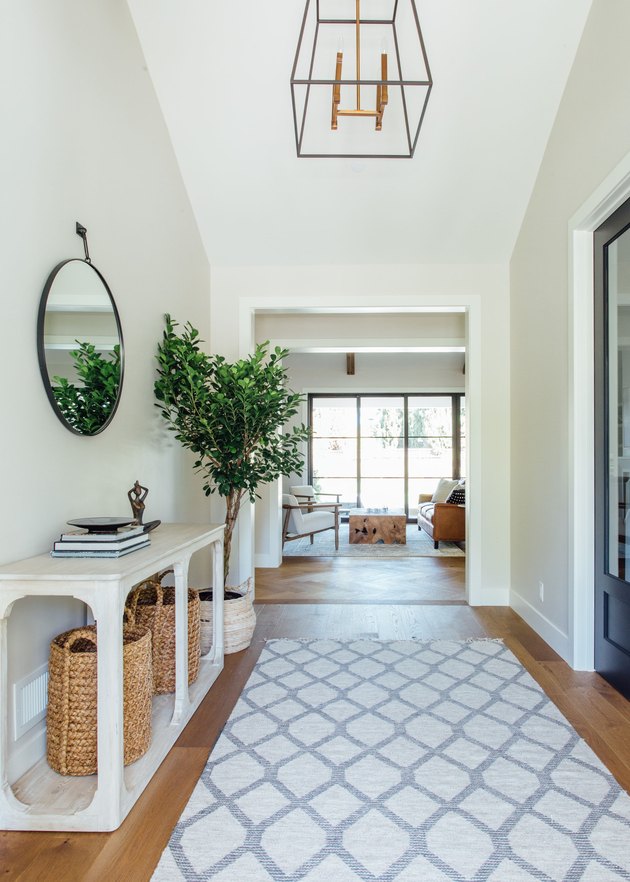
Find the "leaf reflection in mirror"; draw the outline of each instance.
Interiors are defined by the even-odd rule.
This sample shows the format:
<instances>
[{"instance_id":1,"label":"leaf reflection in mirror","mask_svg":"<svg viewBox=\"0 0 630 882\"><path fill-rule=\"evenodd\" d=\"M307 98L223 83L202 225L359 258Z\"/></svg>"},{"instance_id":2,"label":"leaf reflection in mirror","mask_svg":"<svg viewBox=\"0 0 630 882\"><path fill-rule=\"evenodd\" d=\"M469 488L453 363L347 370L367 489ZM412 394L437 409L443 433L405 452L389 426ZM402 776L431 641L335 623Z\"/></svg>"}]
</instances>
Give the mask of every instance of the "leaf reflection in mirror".
<instances>
[{"instance_id":1,"label":"leaf reflection in mirror","mask_svg":"<svg viewBox=\"0 0 630 882\"><path fill-rule=\"evenodd\" d=\"M120 363L120 345L116 343L111 353L102 356L90 342L77 340L79 348L69 352L78 378L82 385L76 384L61 376L53 376L52 390L61 413L70 427L80 434L95 434L107 422L117 402L121 376Z\"/></svg>"}]
</instances>

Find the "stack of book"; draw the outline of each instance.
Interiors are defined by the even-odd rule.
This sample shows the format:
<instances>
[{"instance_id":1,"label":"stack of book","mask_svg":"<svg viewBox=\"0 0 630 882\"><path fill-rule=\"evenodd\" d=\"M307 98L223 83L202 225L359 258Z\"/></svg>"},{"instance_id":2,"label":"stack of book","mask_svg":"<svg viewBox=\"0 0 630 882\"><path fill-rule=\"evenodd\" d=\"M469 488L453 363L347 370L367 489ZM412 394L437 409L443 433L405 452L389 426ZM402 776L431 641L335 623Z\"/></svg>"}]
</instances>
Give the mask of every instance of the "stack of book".
<instances>
[{"instance_id":1,"label":"stack of book","mask_svg":"<svg viewBox=\"0 0 630 882\"><path fill-rule=\"evenodd\" d=\"M146 547L150 545L150 538L144 526L123 527L114 532L89 532L85 529L62 533L59 540L55 542L50 556L54 557L117 558Z\"/></svg>"}]
</instances>

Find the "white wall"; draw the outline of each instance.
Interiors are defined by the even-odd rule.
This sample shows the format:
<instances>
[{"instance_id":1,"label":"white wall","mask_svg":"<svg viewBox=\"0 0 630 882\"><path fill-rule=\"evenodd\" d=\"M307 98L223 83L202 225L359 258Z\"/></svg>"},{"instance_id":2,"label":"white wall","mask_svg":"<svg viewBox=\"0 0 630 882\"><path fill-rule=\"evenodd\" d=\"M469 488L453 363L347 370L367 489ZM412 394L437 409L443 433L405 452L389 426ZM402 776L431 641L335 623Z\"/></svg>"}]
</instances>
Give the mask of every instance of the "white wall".
<instances>
[{"instance_id":1,"label":"white wall","mask_svg":"<svg viewBox=\"0 0 630 882\"><path fill-rule=\"evenodd\" d=\"M208 336L208 264L125 1L86 3L79 0L16 0L4 4L0 34L0 80L2 92L2 134L0 238L3 247L0 274L4 334L0 354L2 393L2 528L0 532L0 562L8 562L48 550L69 517L128 514L127 490L136 478L149 487L147 518L206 521L209 509L190 467L190 460L162 428L153 401L154 354L166 310L191 320ZM120 311L126 352L125 379L121 404L111 426L94 438L74 436L60 424L48 403L38 369L35 334L39 298L48 274L60 259L83 256L82 243L73 231L77 219L87 226L92 259L108 281ZM47 660L49 641L55 634L83 620L84 610L78 602L19 600L9 621L9 681L15 681ZM41 731L24 736L12 752L14 774L42 748Z\"/></svg>"},{"instance_id":2,"label":"white wall","mask_svg":"<svg viewBox=\"0 0 630 882\"><path fill-rule=\"evenodd\" d=\"M471 454L471 526L474 536L467 571L475 587L473 603L506 603L508 598L509 558L509 350L508 346L509 314L508 269L502 266L441 265L421 266L375 266L212 267L211 347L231 359L247 352L253 339L256 310L354 313L366 312L411 314L431 306L438 311L465 306L469 308L467 333L478 336L475 348L467 347L467 384L475 379L473 397L467 386L471 433L477 433L480 439ZM247 533L248 513L241 516L242 535L248 540L240 543L232 561L237 578L246 578L253 566L253 550Z\"/></svg>"},{"instance_id":3,"label":"white wall","mask_svg":"<svg viewBox=\"0 0 630 882\"><path fill-rule=\"evenodd\" d=\"M316 351L318 342L328 349L336 346L345 352L350 344L359 352L377 348L383 350L393 347L399 349L406 347L416 351L422 346L428 351L440 348L463 347L465 343L465 317L463 312L403 314L386 314L382 313L353 315L312 313L306 314L256 314L255 333L257 342L271 339L293 350L304 351L307 346L310 351Z\"/></svg>"},{"instance_id":4,"label":"white wall","mask_svg":"<svg viewBox=\"0 0 630 882\"><path fill-rule=\"evenodd\" d=\"M294 353L285 360L291 388L297 392L326 392L363 393L372 391L409 392L443 391L450 392L463 391L465 378L463 373L464 353L359 353L355 355L355 373L348 376L346 368L346 353Z\"/></svg>"},{"instance_id":5,"label":"white wall","mask_svg":"<svg viewBox=\"0 0 630 882\"><path fill-rule=\"evenodd\" d=\"M630 118L626 112L630 82L627 61L627 35L630 31L630 4L625 0L595 0L591 11L539 173L511 262L512 542L512 604L568 661L573 659L571 556L569 525L572 520L570 475L571 453L575 440L570 434L570 358L569 321L572 292L569 287L568 222L630 149ZM544 602L539 599L538 581L544 582ZM590 481L588 469L578 480Z\"/></svg>"}]
</instances>

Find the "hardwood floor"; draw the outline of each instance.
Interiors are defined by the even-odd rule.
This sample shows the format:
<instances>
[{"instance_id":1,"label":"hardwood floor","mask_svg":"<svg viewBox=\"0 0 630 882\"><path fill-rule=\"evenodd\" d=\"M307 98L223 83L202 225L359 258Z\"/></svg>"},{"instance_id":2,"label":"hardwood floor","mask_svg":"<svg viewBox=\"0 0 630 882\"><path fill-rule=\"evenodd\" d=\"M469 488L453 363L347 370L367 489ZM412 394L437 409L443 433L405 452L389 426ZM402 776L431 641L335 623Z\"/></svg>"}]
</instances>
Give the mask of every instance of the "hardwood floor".
<instances>
[{"instance_id":1,"label":"hardwood floor","mask_svg":"<svg viewBox=\"0 0 630 882\"><path fill-rule=\"evenodd\" d=\"M408 557L396 560L375 558L367 562L349 558L303 557L285 558L280 569L258 569L256 573L256 598L259 603L305 603L436 604L465 603L465 557Z\"/></svg>"},{"instance_id":2,"label":"hardwood floor","mask_svg":"<svg viewBox=\"0 0 630 882\"><path fill-rule=\"evenodd\" d=\"M369 636L384 639L492 636L502 638L625 788L630 790L630 704L596 674L573 672L514 612L506 608L472 608L460 603L424 603L417 599L404 603L370 602L350 603L351 585L360 601L376 590L363 564L314 567L315 573L293 562L277 570L259 571L257 578L259 597L269 594L271 601L257 604L258 623L251 647L245 651L226 657L225 669L123 825L111 834L0 832L0 879L32 882L147 882L212 748L267 639L277 637L344 637ZM388 573L387 584L394 596L402 596L409 573L400 560ZM337 592L341 572L348 585L346 598L340 603L325 602ZM306 586L317 588L321 599L313 603L301 602ZM279 592L284 590L287 602L278 600Z\"/></svg>"}]
</instances>

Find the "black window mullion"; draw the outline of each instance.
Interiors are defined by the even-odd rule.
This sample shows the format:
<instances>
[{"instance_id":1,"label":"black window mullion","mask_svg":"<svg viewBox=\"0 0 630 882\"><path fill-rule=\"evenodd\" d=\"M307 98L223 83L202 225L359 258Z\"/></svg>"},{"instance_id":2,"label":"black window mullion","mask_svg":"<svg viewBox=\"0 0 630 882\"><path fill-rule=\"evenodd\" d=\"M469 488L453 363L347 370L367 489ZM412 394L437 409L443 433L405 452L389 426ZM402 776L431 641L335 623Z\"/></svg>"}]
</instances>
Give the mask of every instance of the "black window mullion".
<instances>
[{"instance_id":1,"label":"black window mullion","mask_svg":"<svg viewBox=\"0 0 630 882\"><path fill-rule=\"evenodd\" d=\"M357 496L356 506L360 508L362 504L361 499L361 397L356 395L356 418L357 454L356 458Z\"/></svg>"},{"instance_id":2,"label":"black window mullion","mask_svg":"<svg viewBox=\"0 0 630 882\"><path fill-rule=\"evenodd\" d=\"M454 394L452 397L452 451L453 473L453 478L461 478L461 432L460 409L460 395Z\"/></svg>"},{"instance_id":3,"label":"black window mullion","mask_svg":"<svg viewBox=\"0 0 630 882\"><path fill-rule=\"evenodd\" d=\"M308 398L308 425L310 430L307 443L308 469L307 473L308 477L308 484L312 486L313 484L313 407L314 395L309 393Z\"/></svg>"},{"instance_id":4,"label":"black window mullion","mask_svg":"<svg viewBox=\"0 0 630 882\"><path fill-rule=\"evenodd\" d=\"M410 516L409 507L409 465L408 461L409 445L409 427L408 422L409 418L408 407L408 394L403 394L403 435L404 457L404 509L407 521Z\"/></svg>"}]
</instances>

